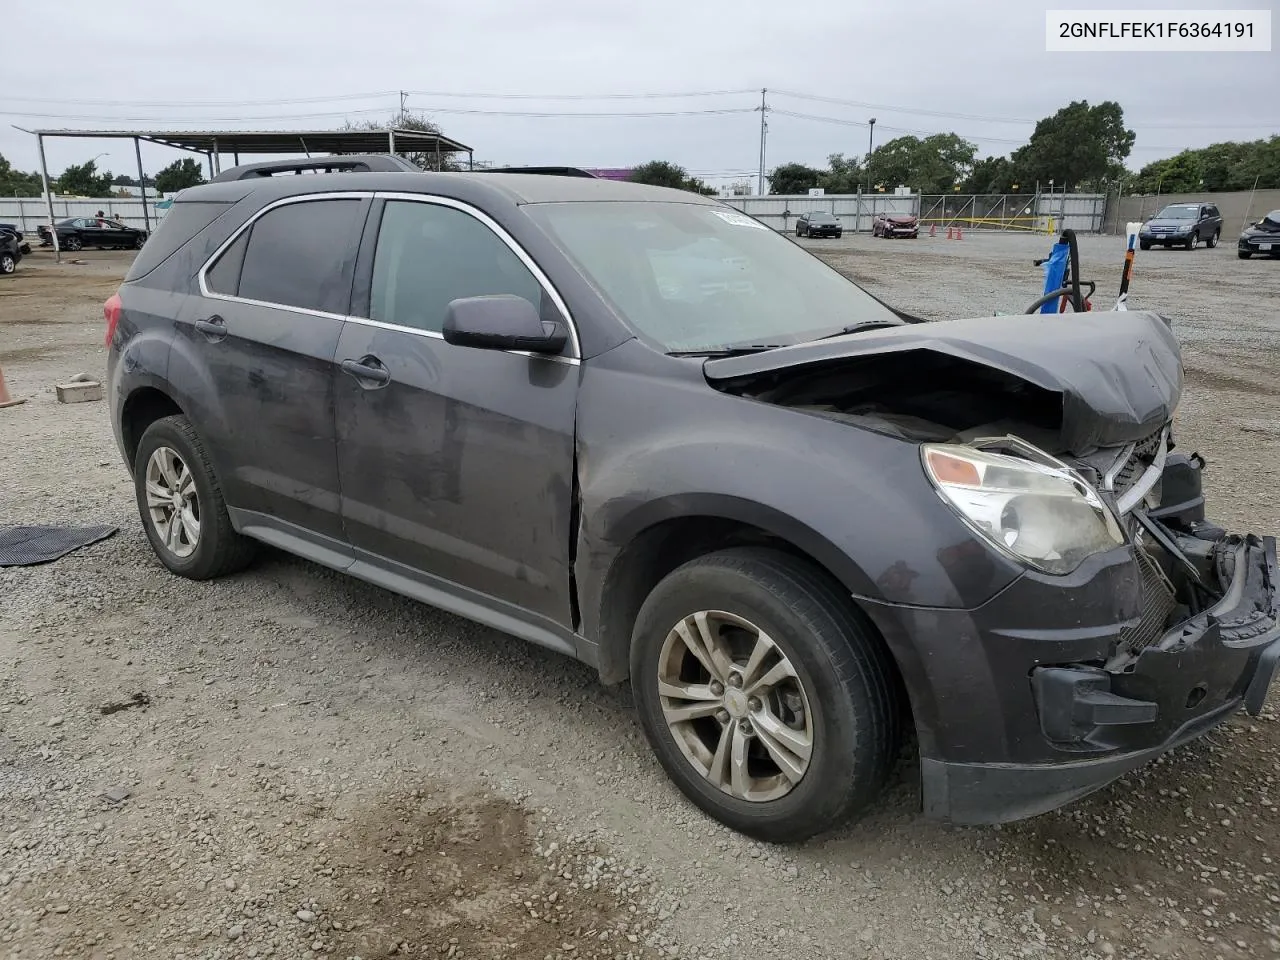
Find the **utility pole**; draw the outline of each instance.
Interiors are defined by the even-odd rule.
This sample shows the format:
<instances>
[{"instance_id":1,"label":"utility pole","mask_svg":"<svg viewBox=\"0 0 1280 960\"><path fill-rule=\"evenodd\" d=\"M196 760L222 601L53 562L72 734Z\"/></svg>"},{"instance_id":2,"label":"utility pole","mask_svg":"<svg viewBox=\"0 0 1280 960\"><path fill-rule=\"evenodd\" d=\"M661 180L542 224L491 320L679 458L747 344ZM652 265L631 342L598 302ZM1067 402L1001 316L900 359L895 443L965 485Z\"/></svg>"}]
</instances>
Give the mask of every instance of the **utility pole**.
<instances>
[{"instance_id":1,"label":"utility pole","mask_svg":"<svg viewBox=\"0 0 1280 960\"><path fill-rule=\"evenodd\" d=\"M757 195L764 196L763 182L765 177L766 155L767 121L766 117L768 109L766 101L767 88L762 88L761 95L761 104L759 108L761 115L760 142Z\"/></svg>"},{"instance_id":2,"label":"utility pole","mask_svg":"<svg viewBox=\"0 0 1280 960\"><path fill-rule=\"evenodd\" d=\"M400 104L399 116L403 117L407 108L407 93L403 90L399 90Z\"/></svg>"},{"instance_id":3,"label":"utility pole","mask_svg":"<svg viewBox=\"0 0 1280 960\"><path fill-rule=\"evenodd\" d=\"M876 122L876 118L873 117L869 119L869 135L867 159L869 164L873 149L874 126Z\"/></svg>"}]
</instances>

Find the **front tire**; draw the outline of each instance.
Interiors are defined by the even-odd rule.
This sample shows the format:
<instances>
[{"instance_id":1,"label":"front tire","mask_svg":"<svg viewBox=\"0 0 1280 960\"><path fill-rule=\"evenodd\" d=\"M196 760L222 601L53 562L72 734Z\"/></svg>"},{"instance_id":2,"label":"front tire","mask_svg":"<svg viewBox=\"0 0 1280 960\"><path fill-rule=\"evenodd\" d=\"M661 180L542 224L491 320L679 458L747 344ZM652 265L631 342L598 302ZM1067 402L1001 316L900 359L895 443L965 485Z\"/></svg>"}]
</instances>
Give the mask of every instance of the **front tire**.
<instances>
[{"instance_id":1,"label":"front tire","mask_svg":"<svg viewBox=\"0 0 1280 960\"><path fill-rule=\"evenodd\" d=\"M1205 244L1206 248L1212 249L1217 247L1220 234L1217 230L1210 237L1206 239Z\"/></svg>"},{"instance_id":2,"label":"front tire","mask_svg":"<svg viewBox=\"0 0 1280 960\"><path fill-rule=\"evenodd\" d=\"M1187 238L1185 242L1185 249L1189 251L1194 250L1198 241L1198 235L1194 230Z\"/></svg>"},{"instance_id":3,"label":"front tire","mask_svg":"<svg viewBox=\"0 0 1280 960\"><path fill-rule=\"evenodd\" d=\"M686 563L663 579L644 602L634 628L631 661L632 684L644 732L665 771L688 798L716 820L749 836L771 842L798 842L830 829L871 803L885 782L899 745L900 699L895 669L884 645L850 600L817 567L787 554L758 548L739 548L711 554Z\"/></svg>"},{"instance_id":4,"label":"front tire","mask_svg":"<svg viewBox=\"0 0 1280 960\"><path fill-rule=\"evenodd\" d=\"M1247 250L1237 250L1238 258L1242 260L1246 260L1250 259L1252 252Z\"/></svg>"},{"instance_id":5,"label":"front tire","mask_svg":"<svg viewBox=\"0 0 1280 960\"><path fill-rule=\"evenodd\" d=\"M1140 239L1139 244L1140 249L1144 251L1151 249L1152 245L1151 241L1141 240Z\"/></svg>"},{"instance_id":6,"label":"front tire","mask_svg":"<svg viewBox=\"0 0 1280 960\"><path fill-rule=\"evenodd\" d=\"M186 416L174 415L153 422L143 434L133 463L136 499L144 530L160 562L173 573L195 580L211 579L237 571L248 564L256 551L254 542L238 534L232 526L220 486L202 442Z\"/></svg>"}]
</instances>

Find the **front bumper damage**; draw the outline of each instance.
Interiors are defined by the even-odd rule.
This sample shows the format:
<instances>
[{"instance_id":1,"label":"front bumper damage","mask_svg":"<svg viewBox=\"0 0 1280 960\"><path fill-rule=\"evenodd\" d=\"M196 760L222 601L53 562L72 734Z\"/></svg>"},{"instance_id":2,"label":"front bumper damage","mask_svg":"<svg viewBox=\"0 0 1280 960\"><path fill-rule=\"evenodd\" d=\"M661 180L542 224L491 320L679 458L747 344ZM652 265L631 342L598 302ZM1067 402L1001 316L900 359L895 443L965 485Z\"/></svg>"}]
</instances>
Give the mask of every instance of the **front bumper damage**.
<instances>
[{"instance_id":1,"label":"front bumper damage","mask_svg":"<svg viewBox=\"0 0 1280 960\"><path fill-rule=\"evenodd\" d=\"M907 676L920 739L923 802L926 815L958 823L983 824L1012 821L1046 812L1093 792L1166 751L1206 733L1242 707L1257 716L1280 666L1280 574L1275 537L1232 536L1204 520L1198 468L1189 471L1185 457L1162 458L1164 487L1125 517L1133 544L1094 558L1069 577L1054 578L1028 573L978 609L966 611L870 605L868 611L896 651L909 641L922 655L918 676Z\"/></svg>"}]
</instances>

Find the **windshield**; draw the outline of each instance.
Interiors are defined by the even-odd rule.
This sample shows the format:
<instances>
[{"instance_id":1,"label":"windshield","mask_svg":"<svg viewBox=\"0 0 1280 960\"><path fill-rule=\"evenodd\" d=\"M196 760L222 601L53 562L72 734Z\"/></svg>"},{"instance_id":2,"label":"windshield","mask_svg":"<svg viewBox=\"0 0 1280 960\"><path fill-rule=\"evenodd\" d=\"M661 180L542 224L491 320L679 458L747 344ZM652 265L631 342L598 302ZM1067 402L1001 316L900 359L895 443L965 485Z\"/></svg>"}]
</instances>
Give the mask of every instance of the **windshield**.
<instances>
[{"instance_id":1,"label":"windshield","mask_svg":"<svg viewBox=\"0 0 1280 960\"><path fill-rule=\"evenodd\" d=\"M554 239L632 328L670 352L710 352L757 345L787 345L838 332L848 326L871 321L900 323L895 314L849 280L772 229L735 210L719 205L645 201L593 202L532 203L524 208Z\"/></svg>"},{"instance_id":2,"label":"windshield","mask_svg":"<svg viewBox=\"0 0 1280 960\"><path fill-rule=\"evenodd\" d=\"M1263 223L1270 227L1272 229L1280 229L1280 209L1269 212L1263 219Z\"/></svg>"},{"instance_id":3,"label":"windshield","mask_svg":"<svg viewBox=\"0 0 1280 960\"><path fill-rule=\"evenodd\" d=\"M1198 218L1199 206L1167 206L1157 215L1157 219L1186 220L1194 220Z\"/></svg>"},{"instance_id":4,"label":"windshield","mask_svg":"<svg viewBox=\"0 0 1280 960\"><path fill-rule=\"evenodd\" d=\"M832 214L826 213L812 213L808 215L810 220L813 222L821 222L828 223L835 222L836 218Z\"/></svg>"}]
</instances>

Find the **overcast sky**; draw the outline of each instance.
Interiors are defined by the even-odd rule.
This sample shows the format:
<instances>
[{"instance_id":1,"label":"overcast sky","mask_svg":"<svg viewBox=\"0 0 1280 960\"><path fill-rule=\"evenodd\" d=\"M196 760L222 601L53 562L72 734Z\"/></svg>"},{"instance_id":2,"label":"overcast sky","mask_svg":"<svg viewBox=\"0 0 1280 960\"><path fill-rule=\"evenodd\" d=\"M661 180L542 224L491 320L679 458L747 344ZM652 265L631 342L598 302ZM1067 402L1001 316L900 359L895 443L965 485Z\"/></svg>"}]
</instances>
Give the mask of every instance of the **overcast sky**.
<instances>
[{"instance_id":1,"label":"overcast sky","mask_svg":"<svg viewBox=\"0 0 1280 960\"><path fill-rule=\"evenodd\" d=\"M579 0L477 0L452 4L414 0L219 0L213 3L20 0L0 15L7 38L0 64L0 152L23 170L38 166L34 139L11 127L195 129L329 128L350 120L385 119L398 107L398 89L416 91L407 101L487 161L617 167L666 158L712 180L755 176L759 146L759 88L770 87L767 167L794 160L821 166L829 153L867 151L867 118L875 116L877 144L905 132L956 132L978 143L982 155L1007 153L1027 138L1037 120L1074 99L1119 100L1138 139L1129 163L1133 168L1181 149L1229 139L1252 139L1280 132L1280 53L1049 54L1045 52L1044 10L1052 8L1275 8L1259 0L1201 0L1197 3L998 0L808 0L648 0L606 3ZM48 142L50 174L102 152L99 168L136 173L128 141L81 140ZM494 111L571 113L665 112L678 115L637 117L529 117ZM149 174L183 154L148 145L142 157ZM708 96L590 99L605 94L662 94L747 90ZM797 98L782 90L872 105L850 105ZM523 95L520 100L462 94ZM786 111L845 122L786 116Z\"/></svg>"}]
</instances>

